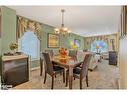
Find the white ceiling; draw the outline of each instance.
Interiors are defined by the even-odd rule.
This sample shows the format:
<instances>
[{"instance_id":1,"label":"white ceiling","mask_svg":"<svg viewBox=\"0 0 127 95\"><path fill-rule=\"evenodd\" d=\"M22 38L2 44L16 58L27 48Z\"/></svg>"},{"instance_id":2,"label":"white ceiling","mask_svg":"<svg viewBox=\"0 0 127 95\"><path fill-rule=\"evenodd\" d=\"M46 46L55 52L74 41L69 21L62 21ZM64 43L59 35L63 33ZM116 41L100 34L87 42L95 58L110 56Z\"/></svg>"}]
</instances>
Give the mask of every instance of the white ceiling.
<instances>
[{"instance_id":1,"label":"white ceiling","mask_svg":"<svg viewBox=\"0 0 127 95\"><path fill-rule=\"evenodd\" d=\"M86 36L103 35L112 34L118 32L118 28L120 21L120 6L7 6L9 7L15 10L16 10L17 14L34 20L50 25L56 27L61 26L61 9L65 9L66 10L65 15L65 26L71 29L73 33L78 34L82 36Z\"/></svg>"}]
</instances>

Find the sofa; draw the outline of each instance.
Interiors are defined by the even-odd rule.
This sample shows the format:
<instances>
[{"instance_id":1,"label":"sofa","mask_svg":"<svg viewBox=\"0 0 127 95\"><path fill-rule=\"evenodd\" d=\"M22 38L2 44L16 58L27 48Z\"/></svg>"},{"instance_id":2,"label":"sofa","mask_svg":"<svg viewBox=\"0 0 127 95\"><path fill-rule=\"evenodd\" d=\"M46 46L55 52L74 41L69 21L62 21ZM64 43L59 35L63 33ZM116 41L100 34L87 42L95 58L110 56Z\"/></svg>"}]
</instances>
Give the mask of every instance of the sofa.
<instances>
[{"instance_id":1,"label":"sofa","mask_svg":"<svg viewBox=\"0 0 127 95\"><path fill-rule=\"evenodd\" d=\"M92 54L92 58L91 58L89 66L89 70L92 71L96 68L100 59L100 55L96 54Z\"/></svg>"}]
</instances>

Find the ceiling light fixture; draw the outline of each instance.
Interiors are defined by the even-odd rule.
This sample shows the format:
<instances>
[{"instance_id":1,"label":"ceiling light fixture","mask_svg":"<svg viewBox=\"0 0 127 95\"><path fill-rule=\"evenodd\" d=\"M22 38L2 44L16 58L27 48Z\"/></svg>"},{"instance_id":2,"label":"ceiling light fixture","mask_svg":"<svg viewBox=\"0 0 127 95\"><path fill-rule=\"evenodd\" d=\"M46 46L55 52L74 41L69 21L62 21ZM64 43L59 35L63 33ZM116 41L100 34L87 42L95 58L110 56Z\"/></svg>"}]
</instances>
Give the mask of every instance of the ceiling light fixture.
<instances>
[{"instance_id":1,"label":"ceiling light fixture","mask_svg":"<svg viewBox=\"0 0 127 95\"><path fill-rule=\"evenodd\" d=\"M56 34L60 34L64 36L67 34L69 34L70 36L71 31L66 27L64 25L64 14L65 10L63 9L61 10L62 16L62 23L60 28L55 28L54 30Z\"/></svg>"}]
</instances>

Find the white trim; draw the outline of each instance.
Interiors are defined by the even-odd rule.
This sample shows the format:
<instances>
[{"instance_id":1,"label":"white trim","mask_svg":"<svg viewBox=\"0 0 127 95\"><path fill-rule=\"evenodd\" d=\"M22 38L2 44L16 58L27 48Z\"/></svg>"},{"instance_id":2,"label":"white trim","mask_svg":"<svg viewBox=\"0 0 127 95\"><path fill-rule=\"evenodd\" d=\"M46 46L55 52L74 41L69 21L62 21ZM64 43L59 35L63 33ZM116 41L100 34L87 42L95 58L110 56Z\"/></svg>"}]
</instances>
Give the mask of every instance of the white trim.
<instances>
[{"instance_id":1,"label":"white trim","mask_svg":"<svg viewBox=\"0 0 127 95\"><path fill-rule=\"evenodd\" d=\"M39 65L38 67L36 67L30 68L30 71L36 70L41 68L40 67Z\"/></svg>"}]
</instances>

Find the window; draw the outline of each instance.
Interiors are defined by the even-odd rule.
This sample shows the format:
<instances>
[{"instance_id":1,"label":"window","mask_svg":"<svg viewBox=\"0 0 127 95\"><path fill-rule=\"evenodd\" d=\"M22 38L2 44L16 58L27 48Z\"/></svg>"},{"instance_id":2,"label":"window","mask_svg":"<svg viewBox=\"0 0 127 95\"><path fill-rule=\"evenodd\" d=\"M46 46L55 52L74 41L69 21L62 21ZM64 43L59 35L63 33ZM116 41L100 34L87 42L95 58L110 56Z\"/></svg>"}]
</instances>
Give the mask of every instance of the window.
<instances>
[{"instance_id":1,"label":"window","mask_svg":"<svg viewBox=\"0 0 127 95\"><path fill-rule=\"evenodd\" d=\"M40 51L40 42L37 37L34 33L35 32L27 30L27 32L24 32L24 34L20 40L20 48L21 52L23 52L25 54L29 55L31 59L31 60L35 60L39 59Z\"/></svg>"},{"instance_id":2,"label":"window","mask_svg":"<svg viewBox=\"0 0 127 95\"><path fill-rule=\"evenodd\" d=\"M91 51L93 52L97 52L101 53L106 52L108 51L108 47L106 42L102 40L98 40L100 41L94 41L91 45ZM97 49L98 46L98 51Z\"/></svg>"}]
</instances>

